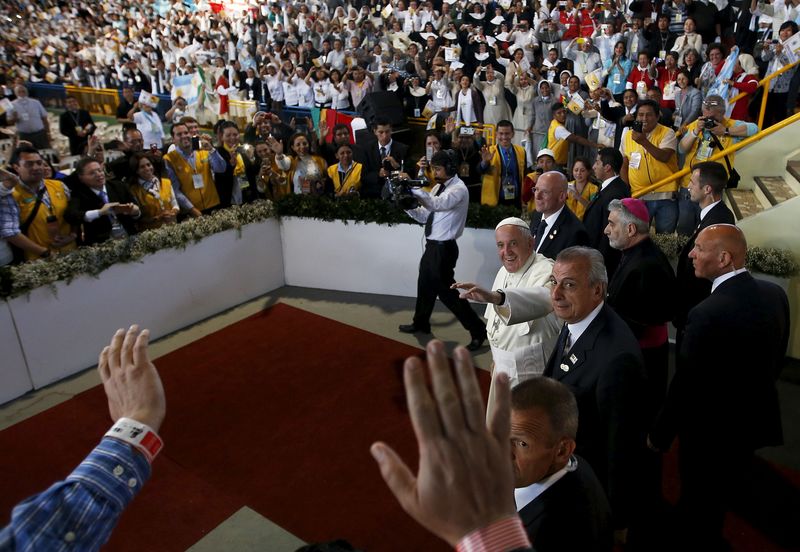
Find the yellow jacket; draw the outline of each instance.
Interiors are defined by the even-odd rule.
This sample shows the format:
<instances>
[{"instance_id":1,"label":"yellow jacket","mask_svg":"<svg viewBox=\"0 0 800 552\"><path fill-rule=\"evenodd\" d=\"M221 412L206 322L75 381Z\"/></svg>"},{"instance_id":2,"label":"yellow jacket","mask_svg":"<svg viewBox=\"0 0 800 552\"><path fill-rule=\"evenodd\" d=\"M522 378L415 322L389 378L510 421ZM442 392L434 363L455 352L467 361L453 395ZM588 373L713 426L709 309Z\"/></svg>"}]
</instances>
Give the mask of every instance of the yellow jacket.
<instances>
[{"instance_id":1,"label":"yellow jacket","mask_svg":"<svg viewBox=\"0 0 800 552\"><path fill-rule=\"evenodd\" d=\"M482 177L481 204L492 206L496 206L499 201L500 186L501 182L502 161L498 145L491 145L490 149L492 156L489 167ZM513 145L517 164L518 173L520 181L520 192L525 173L526 157L524 147L517 145Z\"/></svg>"}]
</instances>

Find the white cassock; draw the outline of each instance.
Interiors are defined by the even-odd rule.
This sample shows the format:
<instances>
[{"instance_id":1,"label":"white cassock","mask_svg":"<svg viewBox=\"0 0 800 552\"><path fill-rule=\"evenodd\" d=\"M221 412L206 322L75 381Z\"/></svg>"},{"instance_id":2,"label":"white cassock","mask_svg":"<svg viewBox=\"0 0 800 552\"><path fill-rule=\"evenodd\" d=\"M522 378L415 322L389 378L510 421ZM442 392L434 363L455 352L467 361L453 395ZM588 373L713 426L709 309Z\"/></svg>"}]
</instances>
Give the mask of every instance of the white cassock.
<instances>
[{"instance_id":1,"label":"white cassock","mask_svg":"<svg viewBox=\"0 0 800 552\"><path fill-rule=\"evenodd\" d=\"M503 267L498 271L492 289L512 290L525 289L524 297L526 321L508 324L514 315L507 300L502 306L488 304L484 314L487 321L487 336L491 347L495 369L508 373L512 387L525 380L543 373L549 356L555 346L561 327L561 322L552 312L549 287L543 287L548 284L554 262L541 254L532 254L526 263L515 273L510 273ZM520 305L522 301L518 299L515 304Z\"/></svg>"}]
</instances>

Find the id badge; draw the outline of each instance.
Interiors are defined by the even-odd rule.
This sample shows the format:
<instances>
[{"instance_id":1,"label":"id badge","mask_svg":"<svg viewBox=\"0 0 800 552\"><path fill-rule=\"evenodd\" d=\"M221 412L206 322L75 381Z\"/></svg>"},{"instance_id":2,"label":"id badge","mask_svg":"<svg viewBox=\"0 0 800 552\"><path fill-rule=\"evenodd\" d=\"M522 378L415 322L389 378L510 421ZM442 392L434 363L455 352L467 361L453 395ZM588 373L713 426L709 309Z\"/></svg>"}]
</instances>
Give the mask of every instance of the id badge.
<instances>
[{"instance_id":1,"label":"id badge","mask_svg":"<svg viewBox=\"0 0 800 552\"><path fill-rule=\"evenodd\" d=\"M79 126L76 126L75 129L76 132L80 132L83 131L83 128Z\"/></svg>"},{"instance_id":2,"label":"id badge","mask_svg":"<svg viewBox=\"0 0 800 552\"><path fill-rule=\"evenodd\" d=\"M645 99L647 90L646 83L642 80L643 81L638 81L636 85L636 90L637 94L640 99Z\"/></svg>"},{"instance_id":3,"label":"id badge","mask_svg":"<svg viewBox=\"0 0 800 552\"><path fill-rule=\"evenodd\" d=\"M616 72L613 77L613 84L618 85L622 84L621 83L621 74L618 72Z\"/></svg>"},{"instance_id":4,"label":"id badge","mask_svg":"<svg viewBox=\"0 0 800 552\"><path fill-rule=\"evenodd\" d=\"M498 105L497 104L497 98L494 96L490 96L489 99L489 105L494 106Z\"/></svg>"},{"instance_id":5,"label":"id badge","mask_svg":"<svg viewBox=\"0 0 800 552\"><path fill-rule=\"evenodd\" d=\"M459 165L458 175L463 178L464 177L469 177L470 173L469 164L465 162L464 162Z\"/></svg>"},{"instance_id":6,"label":"id badge","mask_svg":"<svg viewBox=\"0 0 800 552\"><path fill-rule=\"evenodd\" d=\"M669 82L664 84L663 100L675 100L675 82Z\"/></svg>"},{"instance_id":7,"label":"id badge","mask_svg":"<svg viewBox=\"0 0 800 552\"><path fill-rule=\"evenodd\" d=\"M666 57L666 50L660 50L659 53L659 58L661 59L665 59Z\"/></svg>"},{"instance_id":8,"label":"id badge","mask_svg":"<svg viewBox=\"0 0 800 552\"><path fill-rule=\"evenodd\" d=\"M20 118L23 122L27 122L30 120L30 116L29 113L25 112L21 112L23 113L20 113Z\"/></svg>"},{"instance_id":9,"label":"id badge","mask_svg":"<svg viewBox=\"0 0 800 552\"><path fill-rule=\"evenodd\" d=\"M444 91L440 89L436 91L436 98L439 99L443 99L444 97Z\"/></svg>"},{"instance_id":10,"label":"id badge","mask_svg":"<svg viewBox=\"0 0 800 552\"><path fill-rule=\"evenodd\" d=\"M203 175L201 174L193 174L192 177L193 181L193 185L195 189L200 189L204 188L204 184Z\"/></svg>"},{"instance_id":11,"label":"id badge","mask_svg":"<svg viewBox=\"0 0 800 552\"><path fill-rule=\"evenodd\" d=\"M682 121L682 117L679 115L678 114L675 118L673 125L675 129L680 129L681 127Z\"/></svg>"},{"instance_id":12,"label":"id badge","mask_svg":"<svg viewBox=\"0 0 800 552\"><path fill-rule=\"evenodd\" d=\"M630 156L629 164L629 168L634 169L638 169L641 163L642 156L640 152L633 152Z\"/></svg>"},{"instance_id":13,"label":"id badge","mask_svg":"<svg viewBox=\"0 0 800 552\"><path fill-rule=\"evenodd\" d=\"M516 191L514 183L512 179L506 177L503 182L503 186L504 198L507 200L511 200L515 199Z\"/></svg>"},{"instance_id":14,"label":"id badge","mask_svg":"<svg viewBox=\"0 0 800 552\"><path fill-rule=\"evenodd\" d=\"M414 111L414 117L416 118L420 118L421 116L421 111L419 108L415 108Z\"/></svg>"},{"instance_id":15,"label":"id badge","mask_svg":"<svg viewBox=\"0 0 800 552\"><path fill-rule=\"evenodd\" d=\"M712 150L711 143L710 139L703 139L697 151L696 156L697 160L706 160L711 157Z\"/></svg>"},{"instance_id":16,"label":"id badge","mask_svg":"<svg viewBox=\"0 0 800 552\"><path fill-rule=\"evenodd\" d=\"M682 15L681 13L678 13L674 14L674 22L677 23L681 23L682 21Z\"/></svg>"},{"instance_id":17,"label":"id badge","mask_svg":"<svg viewBox=\"0 0 800 552\"><path fill-rule=\"evenodd\" d=\"M552 82L554 82L554 81L556 77L556 73L554 70L550 70L549 72L548 70L548 80Z\"/></svg>"},{"instance_id":18,"label":"id badge","mask_svg":"<svg viewBox=\"0 0 800 552\"><path fill-rule=\"evenodd\" d=\"M250 185L249 181L245 178L241 176L237 176L236 179L240 190L243 190L249 187Z\"/></svg>"}]
</instances>

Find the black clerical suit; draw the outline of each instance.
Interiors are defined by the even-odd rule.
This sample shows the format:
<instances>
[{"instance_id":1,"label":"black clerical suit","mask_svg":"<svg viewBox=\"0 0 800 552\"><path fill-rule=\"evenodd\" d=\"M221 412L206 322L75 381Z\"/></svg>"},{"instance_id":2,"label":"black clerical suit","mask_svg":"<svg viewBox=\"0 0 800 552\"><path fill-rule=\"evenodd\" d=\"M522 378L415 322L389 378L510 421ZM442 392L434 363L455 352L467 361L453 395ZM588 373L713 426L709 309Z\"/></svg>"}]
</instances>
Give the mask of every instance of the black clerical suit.
<instances>
[{"instance_id":1,"label":"black clerical suit","mask_svg":"<svg viewBox=\"0 0 800 552\"><path fill-rule=\"evenodd\" d=\"M381 155L381 147L376 139L368 142L363 146L364 162L364 166L362 174L362 179L361 196L365 198L378 198L381 194L385 179L379 176L379 172L383 165L383 159L386 155ZM391 156L401 166L396 170L407 172L404 163L408 154L408 146L393 139L392 140L386 154Z\"/></svg>"},{"instance_id":2,"label":"black clerical suit","mask_svg":"<svg viewBox=\"0 0 800 552\"><path fill-rule=\"evenodd\" d=\"M649 237L622 252L622 259L608 285L607 303L626 323L639 341L644 357L648 380L648 404L654 417L666 395L668 371L668 347L666 324L673 319L677 295L677 287L674 272L666 256Z\"/></svg>"},{"instance_id":3,"label":"black clerical suit","mask_svg":"<svg viewBox=\"0 0 800 552\"><path fill-rule=\"evenodd\" d=\"M542 213L536 212L532 213L530 226L537 245L537 252L551 259L555 259L559 252L571 246L584 246L589 244L589 236L583 224L568 207L563 206L561 212L553 224L541 238L537 235L542 219Z\"/></svg>"},{"instance_id":4,"label":"black clerical suit","mask_svg":"<svg viewBox=\"0 0 800 552\"><path fill-rule=\"evenodd\" d=\"M591 200L584 213L583 224L589 236L589 246L598 250L603 255L609 279L611 278L621 257L621 252L611 247L608 238L604 232L608 222L609 211L608 206L612 200L630 197L630 188L621 178L616 177Z\"/></svg>"},{"instance_id":5,"label":"black clerical suit","mask_svg":"<svg viewBox=\"0 0 800 552\"><path fill-rule=\"evenodd\" d=\"M679 349L684 327L689 311L709 295L712 282L695 276L693 260L688 257L689 253L694 247L695 240L700 231L709 226L716 224L735 224L735 219L733 214L721 200L705 214L697 228L679 254L676 273L678 293L675 316L673 322L678 332L676 345Z\"/></svg>"},{"instance_id":6,"label":"black clerical suit","mask_svg":"<svg viewBox=\"0 0 800 552\"><path fill-rule=\"evenodd\" d=\"M96 129L92 118L88 111L79 108L76 112L66 110L59 116L59 132L69 139L70 155L79 155L83 154L88 142L88 137L92 135ZM83 136L78 135L78 130L86 130L87 134Z\"/></svg>"},{"instance_id":7,"label":"black clerical suit","mask_svg":"<svg viewBox=\"0 0 800 552\"><path fill-rule=\"evenodd\" d=\"M775 383L782 368L789 338L789 304L785 293L778 285L755 279L746 271L720 283L712 293L689 312L677 360L676 374L671 381L666 402L650 435L651 442L660 450L667 451L676 434L680 440L679 465L681 477L681 498L678 505L688 533L699 548L710 550L720 542L725 502L752 504L750 471L754 449L783 444L780 407Z\"/></svg>"},{"instance_id":8,"label":"black clerical suit","mask_svg":"<svg viewBox=\"0 0 800 552\"><path fill-rule=\"evenodd\" d=\"M65 217L73 226L81 226L82 230L78 236L78 244L83 245L90 245L103 242L110 238L112 226L112 218L108 215L103 215L91 222L87 222L84 218L87 211L97 210L103 208L104 202L91 188L80 182L71 188L71 195ZM106 180L105 187L109 202L126 204L135 202L133 197L126 185L112 180ZM126 215L115 215L129 235L137 233L134 217Z\"/></svg>"}]
</instances>

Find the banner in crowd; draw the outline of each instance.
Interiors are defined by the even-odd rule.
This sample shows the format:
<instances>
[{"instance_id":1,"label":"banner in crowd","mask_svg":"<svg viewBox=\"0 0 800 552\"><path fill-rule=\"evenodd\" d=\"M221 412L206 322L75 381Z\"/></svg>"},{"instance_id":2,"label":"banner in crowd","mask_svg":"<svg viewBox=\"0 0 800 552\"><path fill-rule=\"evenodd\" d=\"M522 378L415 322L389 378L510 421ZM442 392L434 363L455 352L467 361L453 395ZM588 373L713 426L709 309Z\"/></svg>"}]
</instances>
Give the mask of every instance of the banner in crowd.
<instances>
[{"instance_id":1,"label":"banner in crowd","mask_svg":"<svg viewBox=\"0 0 800 552\"><path fill-rule=\"evenodd\" d=\"M189 106L197 102L203 83L203 79L198 72L190 74L173 77L173 85L171 93L171 97L173 101L179 97L183 97Z\"/></svg>"}]
</instances>

